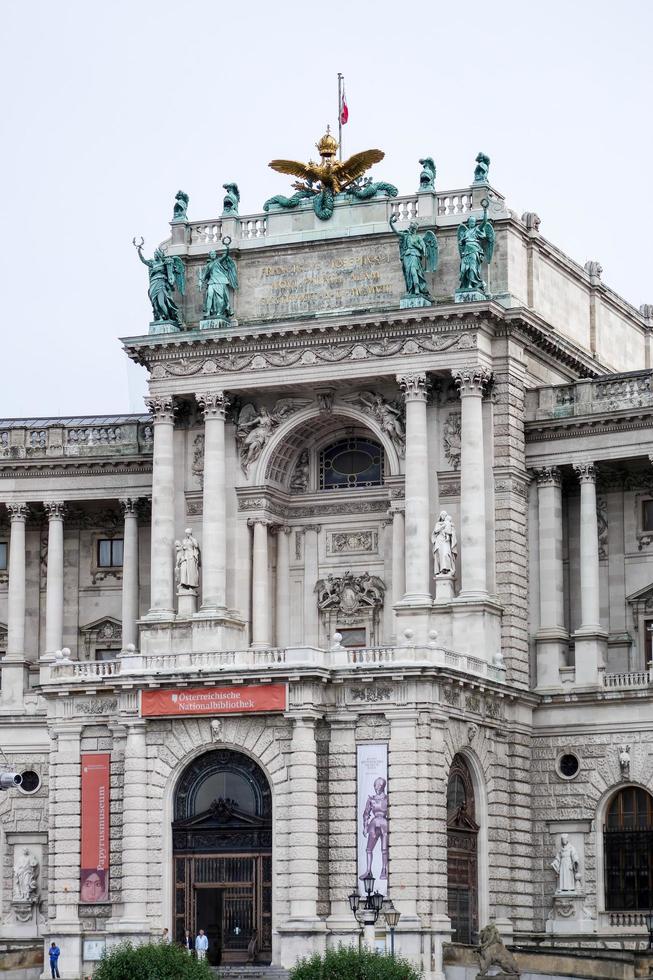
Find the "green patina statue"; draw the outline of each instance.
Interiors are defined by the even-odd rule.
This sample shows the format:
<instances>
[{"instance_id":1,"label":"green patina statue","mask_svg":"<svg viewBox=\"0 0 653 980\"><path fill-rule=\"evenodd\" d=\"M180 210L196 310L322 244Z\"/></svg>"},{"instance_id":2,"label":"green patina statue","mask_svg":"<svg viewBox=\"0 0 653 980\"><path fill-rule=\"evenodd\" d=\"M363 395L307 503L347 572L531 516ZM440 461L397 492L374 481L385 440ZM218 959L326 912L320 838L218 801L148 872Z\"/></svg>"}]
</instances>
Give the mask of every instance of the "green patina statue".
<instances>
[{"instance_id":1,"label":"green patina statue","mask_svg":"<svg viewBox=\"0 0 653 980\"><path fill-rule=\"evenodd\" d=\"M486 286L481 274L481 268L483 261L489 263L493 256L495 241L495 234L493 226L487 217L488 199L482 201L484 211L482 220L478 223L475 217L471 216L458 228L457 236L460 259L460 292L477 293L485 293Z\"/></svg>"},{"instance_id":2,"label":"green patina statue","mask_svg":"<svg viewBox=\"0 0 653 980\"><path fill-rule=\"evenodd\" d=\"M298 191L290 197L282 195L276 195L266 200L263 206L263 211L268 212L272 206L276 206L285 209L295 209L302 201L313 198L316 192L312 188L312 182L310 187L308 186L304 189Z\"/></svg>"},{"instance_id":3,"label":"green patina statue","mask_svg":"<svg viewBox=\"0 0 653 980\"><path fill-rule=\"evenodd\" d=\"M223 185L223 187L227 193L226 194L223 201L223 215L238 215L238 211L240 198L240 194L238 186L236 183L227 183Z\"/></svg>"},{"instance_id":4,"label":"green patina statue","mask_svg":"<svg viewBox=\"0 0 653 980\"><path fill-rule=\"evenodd\" d=\"M189 195L179 189L175 197L175 202L173 210L173 221L184 222L187 220L187 210L189 202Z\"/></svg>"},{"instance_id":5,"label":"green patina statue","mask_svg":"<svg viewBox=\"0 0 653 980\"><path fill-rule=\"evenodd\" d=\"M479 152L475 161L477 165L474 174L474 183L488 183L490 159L487 155L482 152Z\"/></svg>"},{"instance_id":6,"label":"green patina statue","mask_svg":"<svg viewBox=\"0 0 653 980\"><path fill-rule=\"evenodd\" d=\"M433 191L435 187L436 167L433 158L423 158L418 161L422 167L420 175L420 191Z\"/></svg>"},{"instance_id":7,"label":"green patina statue","mask_svg":"<svg viewBox=\"0 0 653 980\"><path fill-rule=\"evenodd\" d=\"M396 197L398 194L398 188L391 184L386 182L373 182L369 177L350 185L345 191L346 195L358 200L365 200L370 199L380 194L384 194L389 197Z\"/></svg>"},{"instance_id":8,"label":"green patina statue","mask_svg":"<svg viewBox=\"0 0 653 980\"><path fill-rule=\"evenodd\" d=\"M209 319L227 319L234 315L230 301L229 289L236 290L238 286L238 278L236 264L230 255L229 248L231 241L230 236L224 236L223 241L226 251L219 257L215 250L210 251L208 259L204 267L199 272L199 284L201 289L206 290L204 309L204 318Z\"/></svg>"},{"instance_id":9,"label":"green patina statue","mask_svg":"<svg viewBox=\"0 0 653 980\"><path fill-rule=\"evenodd\" d=\"M137 250L140 260L148 267L149 279L148 295L152 306L154 321L167 321L180 325L180 319L179 310L173 298L173 293L175 289L183 296L185 292L185 271L184 264L179 256L167 256L161 248L156 249L152 259L148 260L143 255L144 238L138 244L134 238L133 243Z\"/></svg>"},{"instance_id":10,"label":"green patina statue","mask_svg":"<svg viewBox=\"0 0 653 980\"><path fill-rule=\"evenodd\" d=\"M400 256L408 297L420 298L423 302L418 305L429 305L432 299L426 280L424 272L424 264L430 272L434 272L437 268L439 252L437 239L433 231L427 231L422 237L418 232L418 223L412 220L407 230L399 232L394 226L399 216L395 213L391 215L389 221L391 230L398 236Z\"/></svg>"}]
</instances>

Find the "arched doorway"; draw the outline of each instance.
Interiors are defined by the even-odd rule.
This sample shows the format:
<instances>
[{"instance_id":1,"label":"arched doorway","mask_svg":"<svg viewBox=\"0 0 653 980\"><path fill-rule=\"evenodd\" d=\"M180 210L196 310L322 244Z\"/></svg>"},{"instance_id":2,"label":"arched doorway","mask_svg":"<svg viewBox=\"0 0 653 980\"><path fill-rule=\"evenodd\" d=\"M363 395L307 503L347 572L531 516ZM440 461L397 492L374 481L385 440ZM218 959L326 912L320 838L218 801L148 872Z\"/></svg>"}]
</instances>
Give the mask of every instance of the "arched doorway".
<instances>
[{"instance_id":1,"label":"arched doorway","mask_svg":"<svg viewBox=\"0 0 653 980\"><path fill-rule=\"evenodd\" d=\"M209 938L209 962L222 963L271 962L272 852L272 808L270 786L260 767L246 755L227 749L215 749L195 759L182 774L175 793L172 833L174 877L173 917L175 939L182 941L187 928L193 938L202 927Z\"/></svg>"},{"instance_id":2,"label":"arched doorway","mask_svg":"<svg viewBox=\"0 0 653 980\"><path fill-rule=\"evenodd\" d=\"M604 853L605 903L606 911L648 911L653 903L653 797L644 789L634 786L627 786L618 791L608 806L603 833Z\"/></svg>"},{"instance_id":3,"label":"arched doorway","mask_svg":"<svg viewBox=\"0 0 653 980\"><path fill-rule=\"evenodd\" d=\"M453 942L470 944L476 942L478 934L478 835L479 827L475 820L475 801L471 775L467 764L462 755L456 755L452 761L447 788L447 864L448 914L451 920Z\"/></svg>"}]
</instances>

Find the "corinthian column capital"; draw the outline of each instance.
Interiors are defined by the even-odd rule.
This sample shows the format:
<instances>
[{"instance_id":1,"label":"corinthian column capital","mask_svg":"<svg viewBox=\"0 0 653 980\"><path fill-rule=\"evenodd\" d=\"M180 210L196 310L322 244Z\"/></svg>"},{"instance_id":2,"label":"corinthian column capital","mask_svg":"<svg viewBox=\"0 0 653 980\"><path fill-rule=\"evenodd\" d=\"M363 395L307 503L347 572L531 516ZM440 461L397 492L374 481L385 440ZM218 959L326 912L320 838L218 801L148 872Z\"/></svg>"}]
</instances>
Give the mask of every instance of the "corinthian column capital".
<instances>
[{"instance_id":1,"label":"corinthian column capital","mask_svg":"<svg viewBox=\"0 0 653 980\"><path fill-rule=\"evenodd\" d=\"M25 522L29 513L29 509L25 503L7 503L6 505L10 518L11 522L18 521Z\"/></svg>"},{"instance_id":2,"label":"corinthian column capital","mask_svg":"<svg viewBox=\"0 0 653 980\"><path fill-rule=\"evenodd\" d=\"M219 418L224 420L229 406L229 398L224 391L198 392L195 396L202 412L205 420L209 418Z\"/></svg>"},{"instance_id":3,"label":"corinthian column capital","mask_svg":"<svg viewBox=\"0 0 653 980\"><path fill-rule=\"evenodd\" d=\"M573 468L578 478L580 483L596 483L596 468L594 462L574 463Z\"/></svg>"},{"instance_id":4,"label":"corinthian column capital","mask_svg":"<svg viewBox=\"0 0 653 980\"><path fill-rule=\"evenodd\" d=\"M458 388L461 397L472 395L483 395L485 385L488 384L492 377L492 373L487 367L480 365L473 365L452 371L452 376Z\"/></svg>"},{"instance_id":5,"label":"corinthian column capital","mask_svg":"<svg viewBox=\"0 0 653 980\"><path fill-rule=\"evenodd\" d=\"M154 423L165 422L174 422L174 404L172 396L153 396L145 399L146 406L152 415Z\"/></svg>"},{"instance_id":6,"label":"corinthian column capital","mask_svg":"<svg viewBox=\"0 0 653 980\"><path fill-rule=\"evenodd\" d=\"M137 516L139 502L139 498L131 498L120 498L119 503L125 517L130 516Z\"/></svg>"},{"instance_id":7,"label":"corinthian column capital","mask_svg":"<svg viewBox=\"0 0 653 980\"><path fill-rule=\"evenodd\" d=\"M63 520L65 512L65 504L61 501L46 501L43 505L49 520Z\"/></svg>"},{"instance_id":8,"label":"corinthian column capital","mask_svg":"<svg viewBox=\"0 0 653 980\"><path fill-rule=\"evenodd\" d=\"M413 372L396 376L397 381L402 389L406 401L415 400L426 402L428 391L428 380L425 372Z\"/></svg>"},{"instance_id":9,"label":"corinthian column capital","mask_svg":"<svg viewBox=\"0 0 653 980\"><path fill-rule=\"evenodd\" d=\"M561 486L561 472L559 468L555 466L538 468L533 470L538 486Z\"/></svg>"}]
</instances>

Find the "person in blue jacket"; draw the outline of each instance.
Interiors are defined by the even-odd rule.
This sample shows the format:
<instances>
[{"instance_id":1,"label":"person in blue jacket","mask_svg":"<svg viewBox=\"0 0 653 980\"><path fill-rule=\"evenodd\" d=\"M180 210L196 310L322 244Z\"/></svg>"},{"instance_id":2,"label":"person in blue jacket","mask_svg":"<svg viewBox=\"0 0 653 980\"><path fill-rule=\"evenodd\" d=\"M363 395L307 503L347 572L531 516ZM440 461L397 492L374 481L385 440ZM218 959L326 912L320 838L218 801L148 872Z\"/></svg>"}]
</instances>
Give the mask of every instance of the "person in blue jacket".
<instances>
[{"instance_id":1,"label":"person in blue jacket","mask_svg":"<svg viewBox=\"0 0 653 980\"><path fill-rule=\"evenodd\" d=\"M58 962L60 954L60 949L53 940L48 951L52 978L60 978L60 975L58 967Z\"/></svg>"}]
</instances>

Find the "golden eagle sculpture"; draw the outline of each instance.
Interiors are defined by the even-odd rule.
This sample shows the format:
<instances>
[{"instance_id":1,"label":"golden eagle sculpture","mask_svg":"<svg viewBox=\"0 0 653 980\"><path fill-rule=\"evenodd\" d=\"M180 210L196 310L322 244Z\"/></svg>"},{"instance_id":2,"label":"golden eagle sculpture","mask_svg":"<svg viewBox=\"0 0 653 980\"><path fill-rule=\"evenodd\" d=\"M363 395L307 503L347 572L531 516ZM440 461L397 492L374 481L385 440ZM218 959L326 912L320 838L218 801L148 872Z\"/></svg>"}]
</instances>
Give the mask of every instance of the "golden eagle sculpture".
<instances>
[{"instance_id":1,"label":"golden eagle sculpture","mask_svg":"<svg viewBox=\"0 0 653 980\"><path fill-rule=\"evenodd\" d=\"M302 178L293 185L297 192L289 198L279 194L264 203L264 210L269 211L272 206L284 209L296 208L303 200L311 198L316 216L324 221L332 217L336 195L343 193L358 200L371 198L382 192L394 198L397 194L397 188L384 182L361 181L362 176L371 166L384 158L384 152L377 149L371 149L355 154L344 161L337 161L338 141L331 135L327 126L327 132L316 145L321 158L319 164L311 160L306 164L298 161L279 159L271 161L269 165L274 171Z\"/></svg>"}]
</instances>

